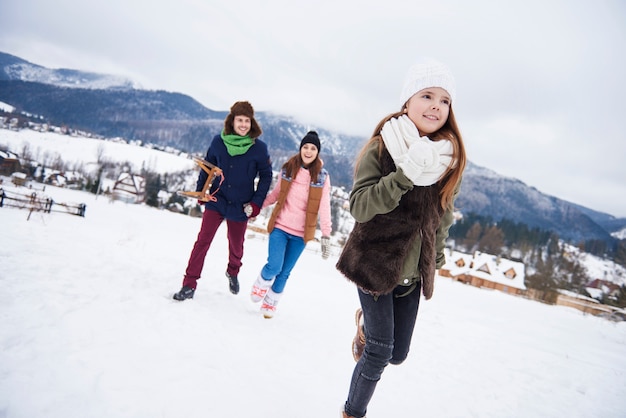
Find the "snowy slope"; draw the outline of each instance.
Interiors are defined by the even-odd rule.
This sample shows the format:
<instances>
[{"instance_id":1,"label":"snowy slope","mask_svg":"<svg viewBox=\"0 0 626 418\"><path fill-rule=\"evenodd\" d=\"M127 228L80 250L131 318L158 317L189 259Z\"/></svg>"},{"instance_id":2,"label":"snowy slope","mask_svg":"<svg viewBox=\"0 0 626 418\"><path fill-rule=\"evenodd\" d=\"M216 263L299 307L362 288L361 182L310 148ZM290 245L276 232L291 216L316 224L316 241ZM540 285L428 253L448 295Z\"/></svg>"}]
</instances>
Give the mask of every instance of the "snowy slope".
<instances>
[{"instance_id":1,"label":"snowy slope","mask_svg":"<svg viewBox=\"0 0 626 418\"><path fill-rule=\"evenodd\" d=\"M126 143L78 136L71 136L53 132L41 132L25 129L18 131L6 129L0 129L0 147L6 147L20 155L27 145L35 159L43 160L46 152L50 161L54 160L57 155L65 162L69 164L82 164L87 165L96 163L99 157L105 160L116 162L130 162L137 172L143 167L161 173L181 171L195 167L194 162L185 155L179 155L136 145L131 145Z\"/></svg>"},{"instance_id":2,"label":"snowy slope","mask_svg":"<svg viewBox=\"0 0 626 418\"><path fill-rule=\"evenodd\" d=\"M8 112L10 113L14 111L15 109L14 107L5 103L1 101L0 102L0 111Z\"/></svg>"},{"instance_id":3,"label":"snowy slope","mask_svg":"<svg viewBox=\"0 0 626 418\"><path fill-rule=\"evenodd\" d=\"M621 230L612 234L612 236L613 236L618 239L626 239L626 228L625 228Z\"/></svg>"},{"instance_id":4,"label":"snowy slope","mask_svg":"<svg viewBox=\"0 0 626 418\"><path fill-rule=\"evenodd\" d=\"M179 155L150 148L108 140L71 136L53 132L41 132L25 129L18 131L0 129L0 148L7 147L14 152L21 153L25 146L29 147L31 153L41 160L46 152L49 160L54 160L57 155L68 163L77 165L82 164L85 169L97 169L96 162L98 157L115 162L129 162L137 173L143 167L159 173L169 173L198 168L188 156L184 154ZM599 258L583 252L572 246L568 246L570 252L575 253L577 258L587 271L590 279L603 279L611 281L621 286L626 284L626 269L612 261ZM347 235L352 227L352 219L344 219L341 228L342 232ZM497 175L490 170L472 165L471 170L493 176ZM189 187L195 187L195 181L193 177Z\"/></svg>"},{"instance_id":5,"label":"snowy slope","mask_svg":"<svg viewBox=\"0 0 626 418\"><path fill-rule=\"evenodd\" d=\"M136 418L154 417L289 418L338 417L340 405L344 402L354 362L349 349L354 330L353 315L358 303L355 288L335 271L337 248L329 260L322 260L316 243L309 244L289 281L276 317L266 321L246 294L266 258L267 244L264 234L248 233L241 277L242 293L230 295L224 273L227 261L225 228L219 229L194 300L179 303L170 298L179 289L186 262L201 220L144 206L110 202L103 197L49 186L45 191L57 201L87 203L86 218L57 213L46 215L34 213L27 222L28 211L0 207L0 389L0 417L15 418L45 417ZM626 416L626 324L606 321L569 308L546 305L497 292L480 290L439 277L433 299L422 304L409 359L401 366L388 366L370 407L368 417L416 416L431 417L589 417L620 418Z\"/></svg>"}]
</instances>

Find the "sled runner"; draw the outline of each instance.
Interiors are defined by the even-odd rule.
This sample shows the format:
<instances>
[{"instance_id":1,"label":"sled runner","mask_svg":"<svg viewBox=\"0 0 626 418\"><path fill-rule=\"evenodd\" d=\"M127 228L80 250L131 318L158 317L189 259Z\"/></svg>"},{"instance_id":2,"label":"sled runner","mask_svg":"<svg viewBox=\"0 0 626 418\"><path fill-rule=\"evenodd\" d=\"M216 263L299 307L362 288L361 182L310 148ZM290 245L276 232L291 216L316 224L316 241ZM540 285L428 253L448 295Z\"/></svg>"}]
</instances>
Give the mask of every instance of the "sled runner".
<instances>
[{"instance_id":1,"label":"sled runner","mask_svg":"<svg viewBox=\"0 0 626 418\"><path fill-rule=\"evenodd\" d=\"M223 180L223 173L221 169L213 164L201 158L194 158L194 161L199 165L201 169L205 171L208 175L202 190L198 191L178 191L177 194L188 197L197 199L204 202L216 200L213 196L217 190L211 194L210 189L216 177L221 177L220 185Z\"/></svg>"}]
</instances>

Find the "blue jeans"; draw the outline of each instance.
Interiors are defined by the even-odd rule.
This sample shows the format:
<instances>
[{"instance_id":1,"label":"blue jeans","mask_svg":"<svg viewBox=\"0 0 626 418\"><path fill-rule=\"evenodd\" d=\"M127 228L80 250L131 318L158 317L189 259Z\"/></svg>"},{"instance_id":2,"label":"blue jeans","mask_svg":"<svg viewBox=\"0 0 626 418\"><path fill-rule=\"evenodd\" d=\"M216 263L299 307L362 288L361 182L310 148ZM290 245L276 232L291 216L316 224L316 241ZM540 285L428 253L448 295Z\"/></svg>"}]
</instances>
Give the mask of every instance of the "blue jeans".
<instances>
[{"instance_id":1,"label":"blue jeans","mask_svg":"<svg viewBox=\"0 0 626 418\"><path fill-rule=\"evenodd\" d=\"M260 273L264 280L270 280L275 279L271 289L276 293L282 293L292 270L303 251L306 245L302 237L289 234L280 229L275 227L269 235L268 254L267 262Z\"/></svg>"},{"instance_id":2,"label":"blue jeans","mask_svg":"<svg viewBox=\"0 0 626 418\"><path fill-rule=\"evenodd\" d=\"M421 289L419 285L406 296L407 287L401 286L396 287L390 294L375 297L358 290L364 321L366 343L363 354L354 369L350 386L348 398L345 404L345 410L348 415L354 417L364 417L371 398L385 368L389 363L397 365L403 362L407 357L409 350L418 311Z\"/></svg>"}]
</instances>

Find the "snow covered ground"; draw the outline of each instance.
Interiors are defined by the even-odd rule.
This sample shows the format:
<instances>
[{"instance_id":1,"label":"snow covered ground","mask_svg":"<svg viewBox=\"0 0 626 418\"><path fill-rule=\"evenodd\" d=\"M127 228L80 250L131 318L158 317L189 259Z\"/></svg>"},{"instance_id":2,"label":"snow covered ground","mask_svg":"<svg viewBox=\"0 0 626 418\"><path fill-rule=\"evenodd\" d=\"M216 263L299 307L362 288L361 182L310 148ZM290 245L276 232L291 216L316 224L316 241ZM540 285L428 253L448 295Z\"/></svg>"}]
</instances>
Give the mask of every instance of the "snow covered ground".
<instances>
[{"instance_id":1,"label":"snow covered ground","mask_svg":"<svg viewBox=\"0 0 626 418\"><path fill-rule=\"evenodd\" d=\"M229 293L225 276L227 245L223 225L208 255L205 271L194 300L179 303L170 298L180 287L184 269L201 220L144 206L110 202L106 197L48 186L44 192L58 202L87 204L86 218L59 213L43 214L10 208L0 209L0 418L45 417L143 418L148 417L339 417L354 364L349 348L354 332L353 314L358 305L355 289L334 268L339 249L327 260L321 260L318 244L311 243L294 270L275 319L264 320L247 294L267 255L267 238L262 234L249 232L241 277L242 292L235 297ZM626 417L626 323L614 323L567 308L546 305L492 291L480 290L439 277L433 299L422 304L409 359L401 366L388 366L370 407L368 417L413 416L438 417ZM27 143L32 154L57 153L66 161L94 162L99 154L114 161L130 161L163 172L193 167L191 160L163 152L106 141L24 130L19 132L1 130L0 143L19 153Z\"/></svg>"},{"instance_id":2,"label":"snow covered ground","mask_svg":"<svg viewBox=\"0 0 626 418\"><path fill-rule=\"evenodd\" d=\"M25 148L29 150L35 160L42 163L47 152L48 160L53 161L57 156L69 165L95 165L99 158L107 161L131 163L133 169L137 172L143 167L160 173L181 171L196 167L192 159L170 153L136 145L130 145L126 143L100 139L65 135L53 132L39 132L28 129L24 129L17 131L6 129L0 129L0 145L22 156Z\"/></svg>"},{"instance_id":3,"label":"snow covered ground","mask_svg":"<svg viewBox=\"0 0 626 418\"><path fill-rule=\"evenodd\" d=\"M0 418L45 418L246 417L337 417L346 396L353 367L350 345L354 332L353 314L358 305L356 290L334 268L339 249L327 260L322 260L317 243L308 246L288 283L276 316L267 321L248 297L249 288L266 258L267 242L264 235L252 232L247 236L240 295L230 295L224 274L228 252L223 225L208 255L204 273L193 301L175 302L171 297L180 287L184 269L201 220L144 206L110 202L106 197L47 186L46 191L56 202L87 203L86 216L33 213L27 221L28 211L0 207ZM367 414L369 418L399 416L500 418L505 417L582 417L623 418L626 414L626 323L614 323L564 307L550 306L497 292L481 290L439 277L433 299L422 303L409 359L402 365L387 367Z\"/></svg>"}]
</instances>

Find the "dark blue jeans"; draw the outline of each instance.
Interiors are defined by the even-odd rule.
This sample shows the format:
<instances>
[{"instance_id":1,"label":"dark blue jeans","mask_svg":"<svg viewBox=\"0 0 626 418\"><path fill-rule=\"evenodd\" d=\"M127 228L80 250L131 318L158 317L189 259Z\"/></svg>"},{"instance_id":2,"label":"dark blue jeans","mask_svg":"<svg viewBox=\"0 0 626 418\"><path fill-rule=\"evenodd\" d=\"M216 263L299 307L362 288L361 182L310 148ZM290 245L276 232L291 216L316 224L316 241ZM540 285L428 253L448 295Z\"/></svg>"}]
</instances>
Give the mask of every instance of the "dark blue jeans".
<instances>
[{"instance_id":1,"label":"dark blue jeans","mask_svg":"<svg viewBox=\"0 0 626 418\"><path fill-rule=\"evenodd\" d=\"M389 363L398 365L406 359L408 354L418 311L421 289L419 285L406 296L408 288L400 285L389 294L375 297L358 290L364 320L366 343L363 355L357 363L352 376L348 398L345 404L345 410L348 415L354 417L364 417L371 398L385 368Z\"/></svg>"}]
</instances>

